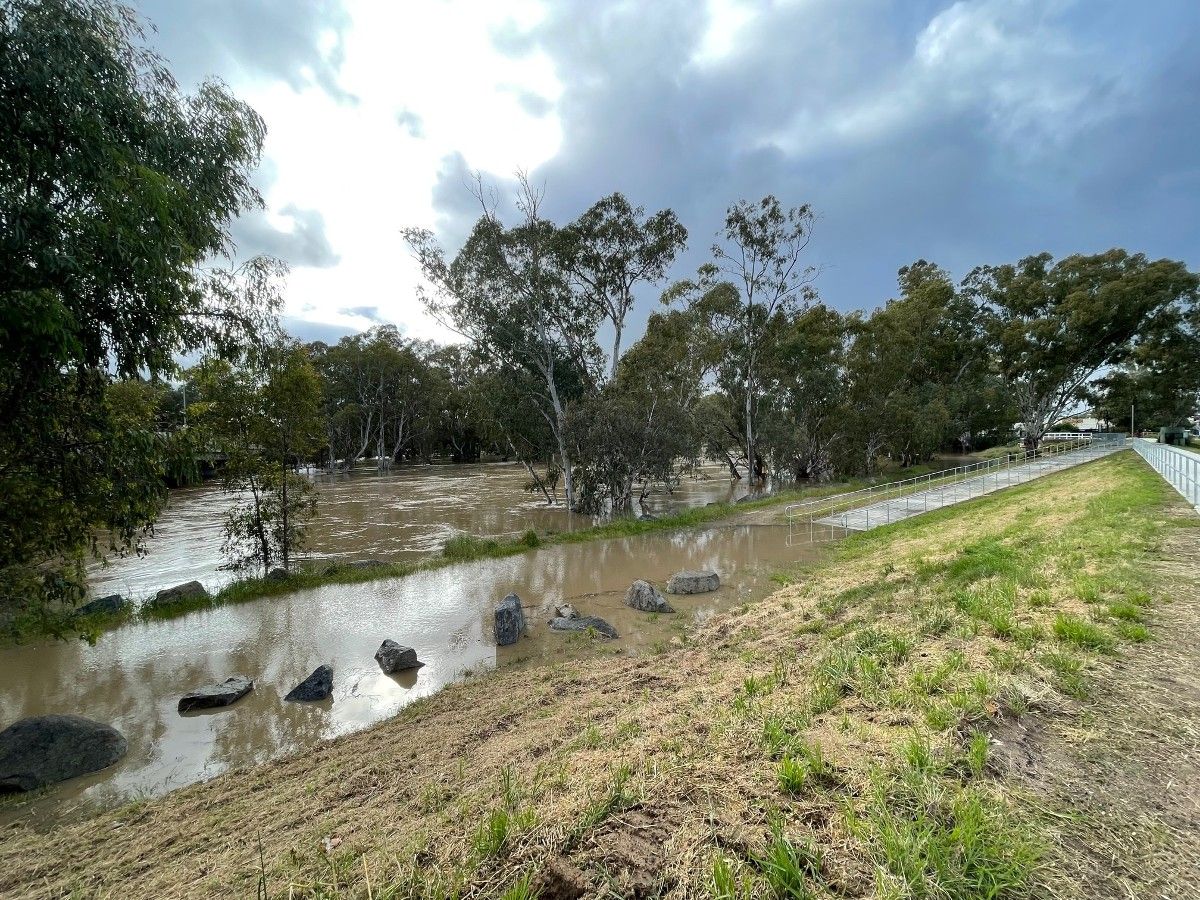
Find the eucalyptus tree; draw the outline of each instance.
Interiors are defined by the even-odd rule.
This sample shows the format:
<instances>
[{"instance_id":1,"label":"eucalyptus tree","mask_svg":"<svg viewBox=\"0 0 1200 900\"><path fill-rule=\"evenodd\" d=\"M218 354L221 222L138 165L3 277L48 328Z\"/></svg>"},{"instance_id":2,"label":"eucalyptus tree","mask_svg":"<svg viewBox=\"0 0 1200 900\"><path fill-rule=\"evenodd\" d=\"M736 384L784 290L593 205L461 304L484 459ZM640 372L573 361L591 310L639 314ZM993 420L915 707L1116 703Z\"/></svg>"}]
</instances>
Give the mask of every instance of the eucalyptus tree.
<instances>
[{"instance_id":1,"label":"eucalyptus tree","mask_svg":"<svg viewBox=\"0 0 1200 900\"><path fill-rule=\"evenodd\" d=\"M344 337L336 345L312 344L314 360L325 386L324 415L332 467L336 459L345 459L349 467L373 446L378 466L383 469L400 458L433 428L434 411L430 407L433 374L430 361L438 352L431 343L404 338L394 325L381 325L363 333Z\"/></svg>"},{"instance_id":2,"label":"eucalyptus tree","mask_svg":"<svg viewBox=\"0 0 1200 900\"><path fill-rule=\"evenodd\" d=\"M196 421L208 445L225 456L221 481L235 499L226 517L224 550L232 568L269 571L277 561L287 570L295 553L303 546L306 527L316 509L310 480L294 474L295 466L317 449L323 441L320 380L305 348L283 339L262 350L249 354L239 365L217 358L206 359L193 372L199 395L193 407Z\"/></svg>"},{"instance_id":3,"label":"eucalyptus tree","mask_svg":"<svg viewBox=\"0 0 1200 900\"><path fill-rule=\"evenodd\" d=\"M1101 370L1129 359L1141 331L1154 328L1160 320L1196 303L1200 279L1181 262L1164 259L1150 261L1146 256L1115 248L1100 254L1067 256L1055 263L1049 252L1027 257L1014 264L977 267L964 282L964 289L978 302L993 351L996 370L1013 396L1029 443L1036 447L1048 427L1085 395L1088 384Z\"/></svg>"},{"instance_id":4,"label":"eucalyptus tree","mask_svg":"<svg viewBox=\"0 0 1200 900\"><path fill-rule=\"evenodd\" d=\"M755 440L755 411L760 389L760 371L770 332L779 317L788 317L808 306L816 297L813 285L817 269L802 260L809 243L815 216L808 204L785 210L776 197L768 195L758 202L739 201L728 208L724 227L712 249L713 261L701 267L695 280L675 284L664 296L665 303L677 300L705 306L712 330L724 338L739 372L745 459L748 476L752 482L761 479L763 471ZM720 288L721 283L732 287L733 294Z\"/></svg>"},{"instance_id":5,"label":"eucalyptus tree","mask_svg":"<svg viewBox=\"0 0 1200 900\"><path fill-rule=\"evenodd\" d=\"M549 506L557 502L557 493L562 471L554 459L558 446L550 421L538 400L539 386L536 376L519 369L494 366L480 370L467 389L467 398L475 424L482 438L506 459L511 456L524 467L529 476L526 488L529 492L541 494Z\"/></svg>"},{"instance_id":6,"label":"eucalyptus tree","mask_svg":"<svg viewBox=\"0 0 1200 900\"><path fill-rule=\"evenodd\" d=\"M846 356L850 420L860 450L860 465L870 472L881 452L905 466L929 458L936 450L969 440L970 435L1011 423L1011 405L996 401L1004 395L995 389L978 312L970 298L957 289L948 273L931 263L920 260L898 271L899 296L850 326L853 340Z\"/></svg>"},{"instance_id":7,"label":"eucalyptus tree","mask_svg":"<svg viewBox=\"0 0 1200 900\"><path fill-rule=\"evenodd\" d=\"M1122 427L1133 417L1133 427L1179 427L1200 421L1200 305L1176 304L1139 333L1129 358L1119 366L1112 368L1088 387L1086 399L1093 405L1097 418Z\"/></svg>"},{"instance_id":8,"label":"eucalyptus tree","mask_svg":"<svg viewBox=\"0 0 1200 900\"><path fill-rule=\"evenodd\" d=\"M568 433L568 406L574 398L596 389L603 357L595 338L601 315L594 302L574 290L560 263L559 229L541 213L542 194L522 175L517 207L521 221L506 227L493 206L482 202L483 212L462 249L450 260L431 232L410 227L403 233L433 291L421 291L421 298L434 317L465 338L481 356L530 376L531 400L553 434L568 507L575 506L573 461Z\"/></svg>"},{"instance_id":9,"label":"eucalyptus tree","mask_svg":"<svg viewBox=\"0 0 1200 900\"><path fill-rule=\"evenodd\" d=\"M560 266L577 288L611 324L614 334L610 362L610 379L616 379L626 318L635 301L635 289L640 284L652 285L661 283L678 254L686 247L687 231L671 209L664 209L647 218L643 207L634 207L623 194L617 192L599 200L574 221L560 231L558 246Z\"/></svg>"},{"instance_id":10,"label":"eucalyptus tree","mask_svg":"<svg viewBox=\"0 0 1200 900\"><path fill-rule=\"evenodd\" d=\"M696 415L707 377L717 361L711 341L707 340L700 321L687 310L652 314L645 335L621 357L616 376L605 384L598 393L575 406L571 432L581 466L579 507L589 512L621 512L632 508L635 486L642 485L641 500L652 484L677 484L683 470L695 462L703 442L702 429Z\"/></svg>"},{"instance_id":11,"label":"eucalyptus tree","mask_svg":"<svg viewBox=\"0 0 1200 900\"><path fill-rule=\"evenodd\" d=\"M760 438L775 467L798 479L830 480L837 472L845 446L855 439L848 407L847 354L856 317L845 316L819 303L785 320L764 361L762 381L764 390Z\"/></svg>"},{"instance_id":12,"label":"eucalyptus tree","mask_svg":"<svg viewBox=\"0 0 1200 900\"><path fill-rule=\"evenodd\" d=\"M105 389L112 376L157 378L173 373L175 355L203 348L225 351L259 333L277 306L278 264L260 259L235 270L229 225L237 215L262 204L250 178L266 131L260 117L217 82L204 82L193 95L180 91L163 61L144 45L142 24L130 9L110 0L8 0L0 5L0 461L0 490L6 499L0 512L0 607L42 610L79 600L85 591L80 562L84 554L133 551L164 502L162 443L154 431L115 420L104 405Z\"/></svg>"}]
</instances>

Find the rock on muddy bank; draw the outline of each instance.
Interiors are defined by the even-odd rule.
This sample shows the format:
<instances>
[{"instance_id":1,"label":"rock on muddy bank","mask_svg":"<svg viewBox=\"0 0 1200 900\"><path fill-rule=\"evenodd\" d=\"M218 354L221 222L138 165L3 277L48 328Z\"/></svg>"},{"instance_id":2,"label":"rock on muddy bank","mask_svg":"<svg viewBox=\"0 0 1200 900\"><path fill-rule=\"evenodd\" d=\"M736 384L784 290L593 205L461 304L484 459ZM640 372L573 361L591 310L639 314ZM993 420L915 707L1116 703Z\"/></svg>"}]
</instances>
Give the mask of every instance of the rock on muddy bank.
<instances>
[{"instance_id":1,"label":"rock on muddy bank","mask_svg":"<svg viewBox=\"0 0 1200 900\"><path fill-rule=\"evenodd\" d=\"M424 664L418 660L416 652L414 648L401 645L390 639L386 639L375 654L375 658L384 673L389 675L398 672L420 667Z\"/></svg>"},{"instance_id":2,"label":"rock on muddy bank","mask_svg":"<svg viewBox=\"0 0 1200 900\"><path fill-rule=\"evenodd\" d=\"M516 594L508 594L496 608L494 614L496 643L500 646L515 644L522 634L526 632L526 622L520 599Z\"/></svg>"},{"instance_id":3,"label":"rock on muddy bank","mask_svg":"<svg viewBox=\"0 0 1200 900\"><path fill-rule=\"evenodd\" d=\"M127 751L127 741L120 732L108 725L74 715L47 715L22 719L0 732L0 793L24 792L106 768L121 759Z\"/></svg>"},{"instance_id":4,"label":"rock on muddy bank","mask_svg":"<svg viewBox=\"0 0 1200 900\"><path fill-rule=\"evenodd\" d=\"M557 617L550 619L549 626L552 630L561 631L586 632L590 629L604 638L613 639L618 637L617 629L600 617L590 615L571 618Z\"/></svg>"},{"instance_id":5,"label":"rock on muddy bank","mask_svg":"<svg viewBox=\"0 0 1200 900\"><path fill-rule=\"evenodd\" d=\"M174 587L161 590L145 605L151 609L169 606L178 603L208 597L208 593L201 582L194 580Z\"/></svg>"},{"instance_id":6,"label":"rock on muddy bank","mask_svg":"<svg viewBox=\"0 0 1200 900\"><path fill-rule=\"evenodd\" d=\"M332 695L333 681L333 668L328 665L321 665L295 687L284 697L285 701L304 702L314 702L328 699Z\"/></svg>"}]
</instances>

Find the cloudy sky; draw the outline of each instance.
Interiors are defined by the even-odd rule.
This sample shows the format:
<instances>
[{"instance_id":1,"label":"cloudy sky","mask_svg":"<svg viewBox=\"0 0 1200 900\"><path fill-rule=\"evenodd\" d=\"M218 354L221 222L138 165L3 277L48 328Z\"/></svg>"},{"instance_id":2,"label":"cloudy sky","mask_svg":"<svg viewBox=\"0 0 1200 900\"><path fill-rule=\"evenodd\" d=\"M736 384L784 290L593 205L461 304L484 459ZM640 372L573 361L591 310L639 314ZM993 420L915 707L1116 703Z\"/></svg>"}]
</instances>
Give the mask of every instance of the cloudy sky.
<instances>
[{"instance_id":1,"label":"cloudy sky","mask_svg":"<svg viewBox=\"0 0 1200 900\"><path fill-rule=\"evenodd\" d=\"M138 0L137 6L157 30L150 38L185 86L218 76L260 112L270 129L259 179L268 210L236 224L241 251L277 254L293 267L286 290L289 327L302 338L328 338L392 321L414 337L441 337L414 297L417 275L398 232L405 225L431 226L451 245L463 238L477 212L465 183L474 170L505 191L516 168L526 169L546 189L546 212L563 222L614 189L651 210L670 205L691 231L690 249L674 273L682 278L702 262L727 204L772 192L790 205L810 202L820 216L810 250L823 300L841 309L876 307L894 293L896 268L923 256L961 276L977 263L1009 261L1034 252L1092 252L1116 245L1200 264L1200 4L1191 0L871 0L486 2L338 0ZM643 298L635 333L655 303L656 293Z\"/></svg>"}]
</instances>

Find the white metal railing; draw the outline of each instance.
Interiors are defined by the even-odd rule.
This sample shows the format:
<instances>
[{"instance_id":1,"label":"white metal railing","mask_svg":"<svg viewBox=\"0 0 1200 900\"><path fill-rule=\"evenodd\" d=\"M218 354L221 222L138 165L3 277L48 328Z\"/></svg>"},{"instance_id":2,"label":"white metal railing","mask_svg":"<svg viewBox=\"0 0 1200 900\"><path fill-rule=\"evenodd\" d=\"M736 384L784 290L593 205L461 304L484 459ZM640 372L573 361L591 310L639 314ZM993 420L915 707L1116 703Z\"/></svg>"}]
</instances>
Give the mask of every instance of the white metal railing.
<instances>
[{"instance_id":1,"label":"white metal railing","mask_svg":"<svg viewBox=\"0 0 1200 900\"><path fill-rule=\"evenodd\" d=\"M815 520L832 516L921 493L966 482L969 496L982 495L1000 486L1001 475L1035 460L1052 460L1068 454L1077 454L1081 462L1125 446L1125 441L1094 440L1092 435L1084 434L1071 441L1061 441L1037 450L1027 450L902 480L880 483L856 490L788 505L783 512L789 523L807 519L811 536ZM879 513L886 523L891 521L892 508L890 503ZM925 493L922 512L928 509L929 494ZM1012 475L1004 478L1005 483L1012 483ZM870 527L870 513L868 509L866 523ZM989 488L989 476L993 479Z\"/></svg>"},{"instance_id":2,"label":"white metal railing","mask_svg":"<svg viewBox=\"0 0 1200 900\"><path fill-rule=\"evenodd\" d=\"M1133 449L1195 508L1200 513L1200 456L1171 446L1139 438L1133 441Z\"/></svg>"}]
</instances>

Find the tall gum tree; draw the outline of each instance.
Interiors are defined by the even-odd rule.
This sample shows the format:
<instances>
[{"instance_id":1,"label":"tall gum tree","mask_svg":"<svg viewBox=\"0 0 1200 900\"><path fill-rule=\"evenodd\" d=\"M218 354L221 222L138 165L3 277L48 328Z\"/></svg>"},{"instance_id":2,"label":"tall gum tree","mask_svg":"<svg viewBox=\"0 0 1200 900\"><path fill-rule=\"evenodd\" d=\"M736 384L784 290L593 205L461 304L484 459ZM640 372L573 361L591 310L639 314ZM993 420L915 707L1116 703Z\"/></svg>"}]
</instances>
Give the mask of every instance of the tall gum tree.
<instances>
[{"instance_id":1,"label":"tall gum tree","mask_svg":"<svg viewBox=\"0 0 1200 900\"><path fill-rule=\"evenodd\" d=\"M730 351L736 355L742 383L744 449L748 476L752 484L763 476L755 435L755 416L761 368L769 332L777 317L790 317L814 301L816 268L802 261L810 240L815 214L807 204L787 209L771 194L756 202L739 201L728 208L724 227L712 249L713 261L700 268L696 280L680 282L665 292L664 303L682 300L690 304L707 305L711 328L727 338ZM714 304L713 300L728 294L719 290L721 282L733 287L736 303Z\"/></svg>"},{"instance_id":2,"label":"tall gum tree","mask_svg":"<svg viewBox=\"0 0 1200 900\"><path fill-rule=\"evenodd\" d=\"M647 218L643 207L633 207L624 195L618 192L601 199L574 221L560 231L558 247L561 266L576 287L610 322L614 332L610 364L610 381L617 377L625 320L635 301L635 289L639 284L654 285L662 282L676 257L686 246L688 233L671 209L664 209Z\"/></svg>"},{"instance_id":3,"label":"tall gum tree","mask_svg":"<svg viewBox=\"0 0 1200 900\"><path fill-rule=\"evenodd\" d=\"M521 174L517 208L522 220L511 227L505 226L480 186L477 193L484 211L460 252L450 261L432 233L423 229L405 229L404 235L433 291L419 293L428 310L439 320L469 341L483 357L534 376L536 406L555 438L567 507L575 508L573 461L568 436L568 405L573 396L595 390L604 358L595 339L601 314L594 303L574 290L560 264L558 228L541 214L542 193Z\"/></svg>"},{"instance_id":4,"label":"tall gum tree","mask_svg":"<svg viewBox=\"0 0 1200 900\"><path fill-rule=\"evenodd\" d=\"M997 370L1017 405L1027 442L1037 447L1048 427L1083 396L1090 381L1104 368L1127 360L1140 332L1182 307L1194 306L1200 280L1179 261L1154 260L1116 248L1097 255L1072 255L1053 263L1049 252L1027 257L1014 264L978 267L964 279L964 290L978 302Z\"/></svg>"}]
</instances>

